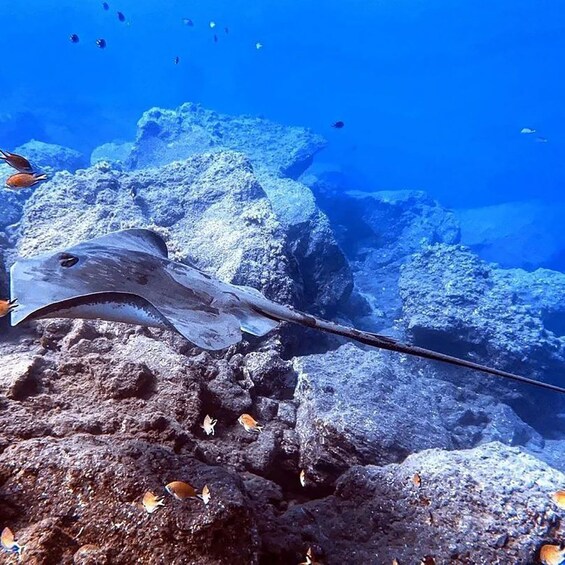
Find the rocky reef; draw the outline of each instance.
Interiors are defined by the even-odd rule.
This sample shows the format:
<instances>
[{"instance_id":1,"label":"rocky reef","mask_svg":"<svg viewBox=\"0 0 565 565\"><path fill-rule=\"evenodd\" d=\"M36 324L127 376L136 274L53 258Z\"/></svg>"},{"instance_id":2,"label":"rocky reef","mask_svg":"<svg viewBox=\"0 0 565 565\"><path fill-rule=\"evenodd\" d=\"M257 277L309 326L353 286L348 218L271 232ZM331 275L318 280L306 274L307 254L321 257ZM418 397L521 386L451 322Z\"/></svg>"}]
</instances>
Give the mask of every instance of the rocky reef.
<instances>
[{"instance_id":1,"label":"rocky reef","mask_svg":"<svg viewBox=\"0 0 565 565\"><path fill-rule=\"evenodd\" d=\"M487 376L284 327L261 339L248 336L239 344L217 353L202 351L172 332L105 322L51 320L11 329L0 327L0 528L10 526L23 546L22 563L116 564L145 563L279 565L304 562L309 547L317 562L328 563L507 563L525 565L536 561L540 545L563 541L562 514L550 496L564 487L562 399L519 385L508 385ZM192 263L227 282L252 286L271 298L315 314L361 324L419 344L548 381L558 382L565 358L564 274L544 269L533 273L489 265L460 243L458 218L424 193L413 191L364 193L338 188L322 177L300 176L326 142L303 128L289 128L257 118L226 116L187 103L176 110L151 109L139 121L137 139L130 144L107 144L94 152L90 169L56 172L49 181L25 192L0 191L1 290L7 291L6 268L16 259L48 251L115 230L147 226L164 236L173 259ZM210 489L210 501L174 499L163 488L174 479ZM162 498L165 505L148 514L141 503L147 490ZM264 426L261 432L246 431L237 421L246 412ZM218 420L213 436L201 427L207 414Z\"/></svg>"}]
</instances>

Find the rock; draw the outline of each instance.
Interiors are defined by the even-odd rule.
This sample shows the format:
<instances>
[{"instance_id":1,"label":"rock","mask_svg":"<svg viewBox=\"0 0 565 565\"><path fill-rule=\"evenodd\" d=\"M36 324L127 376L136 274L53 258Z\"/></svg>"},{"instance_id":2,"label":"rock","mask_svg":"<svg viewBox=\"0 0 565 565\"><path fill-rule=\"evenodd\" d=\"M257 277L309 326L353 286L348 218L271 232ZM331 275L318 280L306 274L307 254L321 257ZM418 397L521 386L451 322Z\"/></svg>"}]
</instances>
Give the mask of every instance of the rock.
<instances>
[{"instance_id":1,"label":"rock","mask_svg":"<svg viewBox=\"0 0 565 565\"><path fill-rule=\"evenodd\" d=\"M393 464L383 467L353 467L339 479L334 495L292 507L263 534L265 552L279 557L271 561L274 565L296 561L311 546L317 546L317 557L330 565L348 562L390 564L395 558L400 563L419 563L425 555L433 557L436 563L511 563L515 565L526 565L535 561L539 547L544 543L558 543L565 533L559 514L550 497L558 485L564 484L565 475L517 449L492 442L471 450L447 452L434 449L411 455L401 464ZM416 487L411 480L416 472L421 476L421 488Z\"/></svg>"},{"instance_id":2,"label":"rock","mask_svg":"<svg viewBox=\"0 0 565 565\"><path fill-rule=\"evenodd\" d=\"M541 437L517 417L509 407L487 396L476 394L438 379L435 366L426 361L408 359L395 353L362 349L352 344L347 344L332 352L294 359L294 365L299 377L295 396L298 406L296 429L299 437L301 452L300 464L312 481L324 485L330 484L342 473L355 464L384 464L401 461L409 454L433 447L448 449L470 448L480 443L495 440L511 445L528 444L541 444Z\"/></svg>"},{"instance_id":3,"label":"rock","mask_svg":"<svg viewBox=\"0 0 565 565\"><path fill-rule=\"evenodd\" d=\"M128 362L118 362L107 367L107 373L102 378L98 380L98 387L103 397L114 399L121 399L135 397L142 398L151 394L154 383L154 376L147 366L142 363Z\"/></svg>"},{"instance_id":4,"label":"rock","mask_svg":"<svg viewBox=\"0 0 565 565\"><path fill-rule=\"evenodd\" d=\"M425 193L420 191L381 191L372 193L342 189L331 182L310 176L304 178L315 194L319 206L328 216L339 244L349 258L354 277L355 291L358 298L349 305L348 313L357 325L374 331L389 327L400 314L402 305L398 292L398 283L400 267L411 254L433 243L458 243L460 235L458 222L453 212L442 207Z\"/></svg>"},{"instance_id":5,"label":"rock","mask_svg":"<svg viewBox=\"0 0 565 565\"><path fill-rule=\"evenodd\" d=\"M314 196L308 187L290 179L282 179L263 174L259 178L260 184L265 191L279 221L284 225L292 252L300 267L300 274L303 284L304 301L308 304L315 304L323 315L345 304L351 293L353 286L353 277L348 263L334 236L327 217L317 206Z\"/></svg>"},{"instance_id":6,"label":"rock","mask_svg":"<svg viewBox=\"0 0 565 565\"><path fill-rule=\"evenodd\" d=\"M187 103L174 110L154 108L144 113L138 124L137 136L127 164L132 168L140 168L161 166L203 152L229 149L245 153L254 165L277 175L296 179L308 168L314 157L326 144L324 139L304 128L283 126L265 119L248 116L230 116L207 110L196 104Z\"/></svg>"},{"instance_id":7,"label":"rock","mask_svg":"<svg viewBox=\"0 0 565 565\"><path fill-rule=\"evenodd\" d=\"M474 253L462 247L439 244L417 254L403 267L400 282L400 291L403 302L404 323L415 344L500 368L511 372L546 381L554 380L565 370L565 342L546 329L537 313L518 300L512 289L494 274L495 270L479 259ZM475 379L479 387L503 396L523 418L540 426L556 424L541 421L545 415L550 420L563 401L559 396L522 385L518 388L500 379L481 377ZM542 415L537 406L540 401L547 406Z\"/></svg>"},{"instance_id":8,"label":"rock","mask_svg":"<svg viewBox=\"0 0 565 565\"><path fill-rule=\"evenodd\" d=\"M19 354L13 354L11 355L6 355L0 369L0 388L8 399L15 400L22 400L37 393L41 387L39 377L41 362L38 357L30 356L26 356Z\"/></svg>"},{"instance_id":9,"label":"rock","mask_svg":"<svg viewBox=\"0 0 565 565\"><path fill-rule=\"evenodd\" d=\"M55 563L74 562L87 563L88 554L106 555L112 563L134 563L178 562L179 556L190 555L190 561L205 564L258 563L258 543L255 520L248 508L240 479L218 467L208 467L187 455L179 454L168 448L134 439L99 437L84 434L62 439L51 437L22 441L5 449L0 456L0 474L3 478L0 490L0 509L10 508L10 524L26 547L25 554L28 562ZM199 489L208 484L213 497L206 507L198 500L178 501L167 495L163 486L173 480L188 480ZM164 498L165 505L149 516L140 504L144 493L149 490ZM97 547L86 551L86 545Z\"/></svg>"},{"instance_id":10,"label":"rock","mask_svg":"<svg viewBox=\"0 0 565 565\"><path fill-rule=\"evenodd\" d=\"M507 203L474 209L458 210L457 215L461 225L462 243L469 247L487 261L497 263L503 267L510 268L519 267L530 271L542 267L565 271L565 247L562 234L562 219L565 213L562 205L541 201L508 202Z\"/></svg>"},{"instance_id":11,"label":"rock","mask_svg":"<svg viewBox=\"0 0 565 565\"><path fill-rule=\"evenodd\" d=\"M253 383L257 394L268 395L272 397L280 398L293 393L296 382L296 376L293 370L290 362L281 359L280 355L275 351L267 351L265 352L252 352L246 356L244 364L244 369Z\"/></svg>"},{"instance_id":12,"label":"rock","mask_svg":"<svg viewBox=\"0 0 565 565\"><path fill-rule=\"evenodd\" d=\"M14 152L24 156L31 162L34 167L51 173L65 170L73 173L78 170L87 166L87 160L81 153L72 149L66 147L34 140L32 140L14 149Z\"/></svg>"},{"instance_id":13,"label":"rock","mask_svg":"<svg viewBox=\"0 0 565 565\"><path fill-rule=\"evenodd\" d=\"M565 274L560 272L547 269L538 269L532 273L519 269L497 269L492 272L500 282L508 287L510 292L515 293L522 304L529 305L540 318L546 330L558 336L565 336Z\"/></svg>"},{"instance_id":14,"label":"rock","mask_svg":"<svg viewBox=\"0 0 565 565\"><path fill-rule=\"evenodd\" d=\"M124 165L128 160L133 148L133 142L110 142L97 147L93 150L90 159L90 164L94 165L100 162L112 163L113 168L117 168L118 165Z\"/></svg>"}]
</instances>

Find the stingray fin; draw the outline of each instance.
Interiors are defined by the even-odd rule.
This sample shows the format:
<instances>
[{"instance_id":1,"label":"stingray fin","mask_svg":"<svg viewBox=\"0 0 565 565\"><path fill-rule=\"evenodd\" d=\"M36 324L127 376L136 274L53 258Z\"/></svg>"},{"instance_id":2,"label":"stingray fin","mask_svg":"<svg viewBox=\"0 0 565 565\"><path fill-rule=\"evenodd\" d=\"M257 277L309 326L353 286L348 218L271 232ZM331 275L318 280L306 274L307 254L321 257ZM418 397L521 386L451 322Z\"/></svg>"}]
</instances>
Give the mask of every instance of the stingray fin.
<instances>
[{"instance_id":1,"label":"stingray fin","mask_svg":"<svg viewBox=\"0 0 565 565\"><path fill-rule=\"evenodd\" d=\"M133 228L117 232L113 232L97 238L88 241L88 245L100 245L106 247L111 247L147 253L167 259L168 257L168 248L163 238L154 231L142 228Z\"/></svg>"}]
</instances>

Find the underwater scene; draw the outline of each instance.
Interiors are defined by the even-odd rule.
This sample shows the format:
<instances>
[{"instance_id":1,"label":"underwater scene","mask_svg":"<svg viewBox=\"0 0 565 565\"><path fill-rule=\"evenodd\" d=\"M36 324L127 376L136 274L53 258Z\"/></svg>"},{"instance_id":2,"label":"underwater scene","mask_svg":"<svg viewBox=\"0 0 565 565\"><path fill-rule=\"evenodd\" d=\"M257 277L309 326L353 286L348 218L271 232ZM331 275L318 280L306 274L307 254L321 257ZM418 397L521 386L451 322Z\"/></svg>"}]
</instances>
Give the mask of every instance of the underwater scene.
<instances>
[{"instance_id":1,"label":"underwater scene","mask_svg":"<svg viewBox=\"0 0 565 565\"><path fill-rule=\"evenodd\" d=\"M0 45L5 60L0 81L0 564L97 565L524 565L565 563L565 104L565 4L556 1L336 0L267 1L215 0L32 0L2 3Z\"/></svg>"}]
</instances>

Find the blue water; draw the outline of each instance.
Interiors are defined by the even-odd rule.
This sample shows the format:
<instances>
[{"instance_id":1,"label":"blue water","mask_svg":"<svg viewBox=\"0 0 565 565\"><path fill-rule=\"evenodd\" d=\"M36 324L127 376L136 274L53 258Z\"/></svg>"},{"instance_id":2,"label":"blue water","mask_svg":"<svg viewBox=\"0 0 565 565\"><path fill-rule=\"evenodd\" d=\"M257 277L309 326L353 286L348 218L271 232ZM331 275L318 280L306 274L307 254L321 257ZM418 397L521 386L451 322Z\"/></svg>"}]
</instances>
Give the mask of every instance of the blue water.
<instances>
[{"instance_id":1,"label":"blue water","mask_svg":"<svg viewBox=\"0 0 565 565\"><path fill-rule=\"evenodd\" d=\"M262 115L283 123L308 126L326 135L331 143L320 160L336 164L348 175L353 186L371 190L421 187L447 206L466 207L541 196L549 200L564 200L565 92L565 4L557 1L505 0L493 2L335 0L288 2L253 2L237 0L121 0L105 12L99 0L32 0L2 3L0 47L5 59L0 76L0 116L13 116L0 122L0 145L13 147L33 137L87 151L109 139L133 139L137 118L150 106L173 107L189 100L223 112ZM537 144L535 137L519 134L522 127L534 128L549 142ZM107 39L108 47L102 51L93 44L98 36ZM346 128L336 131L329 127L336 120L345 120ZM77 46L68 39L72 32L81 36ZM118 22L116 10L124 12L127 22ZM183 25L182 18L192 18L195 27ZM215 30L209 29L209 20L218 22Z\"/></svg>"}]
</instances>

